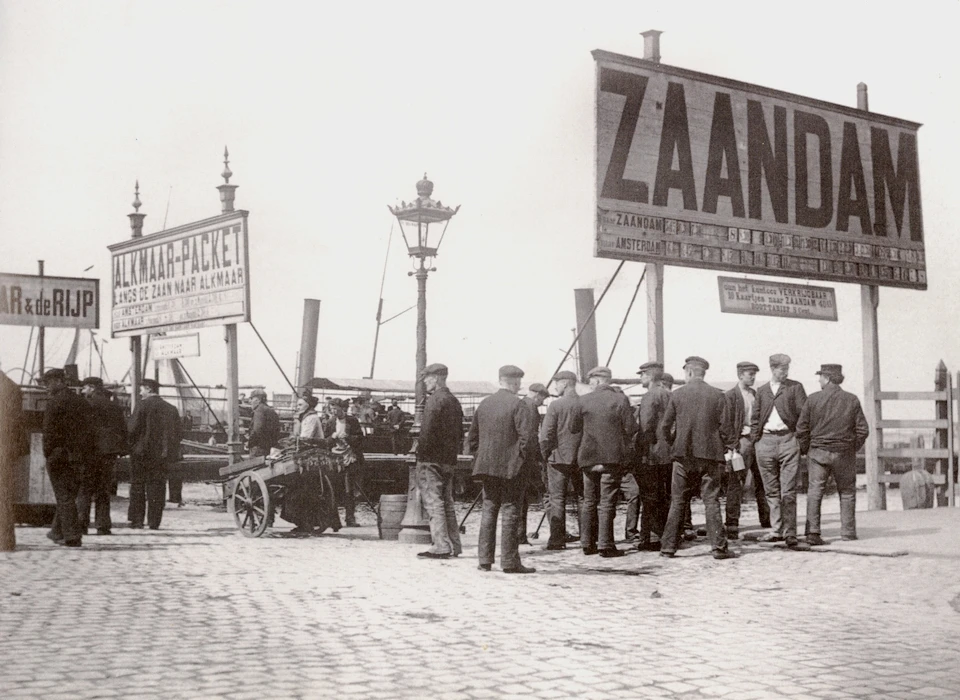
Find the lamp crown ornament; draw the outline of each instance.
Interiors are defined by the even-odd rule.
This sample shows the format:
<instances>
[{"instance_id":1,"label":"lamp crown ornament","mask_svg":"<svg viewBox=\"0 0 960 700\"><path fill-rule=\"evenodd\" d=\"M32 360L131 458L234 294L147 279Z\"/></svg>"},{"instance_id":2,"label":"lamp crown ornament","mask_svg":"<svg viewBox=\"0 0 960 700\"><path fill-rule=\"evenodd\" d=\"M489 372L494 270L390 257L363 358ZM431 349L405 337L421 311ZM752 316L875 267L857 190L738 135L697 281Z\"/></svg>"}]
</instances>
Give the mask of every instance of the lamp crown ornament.
<instances>
[{"instance_id":1,"label":"lamp crown ornament","mask_svg":"<svg viewBox=\"0 0 960 700\"><path fill-rule=\"evenodd\" d=\"M428 179L426 171L423 178L423 179L417 182L416 187L418 196L422 198L427 198L431 197L434 187L434 183Z\"/></svg>"},{"instance_id":2,"label":"lamp crown ornament","mask_svg":"<svg viewBox=\"0 0 960 700\"><path fill-rule=\"evenodd\" d=\"M221 175L224 179L226 184L229 184L229 181L233 174L229 167L229 155L228 151L227 146L225 146L224 153L224 170Z\"/></svg>"}]
</instances>

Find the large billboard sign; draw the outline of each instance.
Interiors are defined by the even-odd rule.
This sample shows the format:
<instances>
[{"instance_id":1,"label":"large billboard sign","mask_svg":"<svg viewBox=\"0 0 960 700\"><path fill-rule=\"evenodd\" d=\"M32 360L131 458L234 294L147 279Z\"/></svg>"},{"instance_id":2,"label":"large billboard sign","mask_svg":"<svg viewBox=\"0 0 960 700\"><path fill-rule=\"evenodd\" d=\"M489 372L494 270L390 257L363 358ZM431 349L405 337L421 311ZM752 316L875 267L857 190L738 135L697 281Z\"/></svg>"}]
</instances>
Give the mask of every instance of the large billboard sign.
<instances>
[{"instance_id":1,"label":"large billboard sign","mask_svg":"<svg viewBox=\"0 0 960 700\"><path fill-rule=\"evenodd\" d=\"M53 277L0 273L0 325L10 325L76 328L91 329L99 328L99 279Z\"/></svg>"},{"instance_id":2,"label":"large billboard sign","mask_svg":"<svg viewBox=\"0 0 960 700\"><path fill-rule=\"evenodd\" d=\"M112 336L130 336L250 321L250 305L247 212L241 210L109 246L112 256L112 301L111 328Z\"/></svg>"},{"instance_id":3,"label":"large billboard sign","mask_svg":"<svg viewBox=\"0 0 960 700\"><path fill-rule=\"evenodd\" d=\"M596 128L597 256L739 272L927 289L917 147L919 124L804 97L598 50L593 52L597 67Z\"/></svg>"}]
</instances>

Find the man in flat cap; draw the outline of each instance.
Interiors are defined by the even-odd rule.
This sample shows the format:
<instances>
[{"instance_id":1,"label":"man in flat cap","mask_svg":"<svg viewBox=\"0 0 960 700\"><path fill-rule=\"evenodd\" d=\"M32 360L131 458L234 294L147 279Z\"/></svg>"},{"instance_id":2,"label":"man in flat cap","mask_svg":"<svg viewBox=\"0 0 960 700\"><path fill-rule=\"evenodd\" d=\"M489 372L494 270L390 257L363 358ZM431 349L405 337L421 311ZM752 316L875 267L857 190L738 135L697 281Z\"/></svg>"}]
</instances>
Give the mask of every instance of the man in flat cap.
<instances>
[{"instance_id":1,"label":"man in flat cap","mask_svg":"<svg viewBox=\"0 0 960 700\"><path fill-rule=\"evenodd\" d=\"M343 399L336 399L332 402L333 414L325 429L326 438L333 444L334 450L341 453L342 472L334 485L337 492L338 505L344 506L344 523L346 527L360 527L355 518L356 502L354 493L358 486L365 460L363 449L364 433L358 419L348 413L348 402Z\"/></svg>"},{"instance_id":2,"label":"man in flat cap","mask_svg":"<svg viewBox=\"0 0 960 700\"><path fill-rule=\"evenodd\" d=\"M250 400L253 410L251 426L247 441L247 445L251 457L268 455L272 449L278 445L282 431L279 417L276 411L268 405L266 390L258 387L253 390L250 395Z\"/></svg>"},{"instance_id":3,"label":"man in flat cap","mask_svg":"<svg viewBox=\"0 0 960 700\"><path fill-rule=\"evenodd\" d=\"M182 432L181 420L177 409L159 396L159 383L151 379L143 379L140 388L140 400L129 422L129 430L131 466L130 501L131 528L143 529L145 515L149 529L159 529L163 514L168 468L180 460L180 447Z\"/></svg>"},{"instance_id":4,"label":"man in flat cap","mask_svg":"<svg viewBox=\"0 0 960 700\"><path fill-rule=\"evenodd\" d=\"M671 392L662 386L663 364L652 360L639 367L640 383L646 390L638 409L639 426L636 443L636 458L639 493L643 509L637 541L637 548L641 550L658 550L661 544L651 541L653 534L660 538L669 512L673 464L672 449L662 430L662 421L671 400Z\"/></svg>"},{"instance_id":5,"label":"man in flat cap","mask_svg":"<svg viewBox=\"0 0 960 700\"><path fill-rule=\"evenodd\" d=\"M841 512L841 536L843 540L856 540L856 453L870 434L858 397L839 388L844 380L841 364L823 364L818 372L821 391L813 393L804 404L798 420L796 433L801 453L808 454L809 487L807 497L807 542L814 546L826 544L821 535L821 503L828 476L833 474L839 495Z\"/></svg>"},{"instance_id":6,"label":"man in flat cap","mask_svg":"<svg viewBox=\"0 0 960 700\"><path fill-rule=\"evenodd\" d=\"M43 429L43 450L49 477L57 505L54 523L48 537L59 544L72 547L81 547L83 533L79 526L76 500L91 462L95 459L94 427L90 407L83 399L68 388L64 371L58 368L51 368L44 373L41 380L49 396L44 414Z\"/></svg>"},{"instance_id":7,"label":"man in flat cap","mask_svg":"<svg viewBox=\"0 0 960 700\"><path fill-rule=\"evenodd\" d=\"M527 535L527 529L528 507L531 500L536 499L541 488L542 478L542 463L539 448L533 455L533 462L527 466L524 471L527 477L527 481L523 489L520 512L518 518L518 540L520 544L530 544ZM527 388L527 395L520 400L530 413L536 431L538 434L542 418L539 410L550 393L542 383L534 382Z\"/></svg>"},{"instance_id":8,"label":"man in flat cap","mask_svg":"<svg viewBox=\"0 0 960 700\"><path fill-rule=\"evenodd\" d=\"M113 487L114 465L117 458L128 453L128 441L126 419L122 408L111 400L111 394L105 389L101 377L86 377L81 384L81 392L90 406L95 439L95 454L89 465L77 502L80 530L85 533L90 523L90 505L94 503L95 521L98 535L110 535L112 527L110 508L111 491Z\"/></svg>"},{"instance_id":9,"label":"man in flat cap","mask_svg":"<svg viewBox=\"0 0 960 700\"><path fill-rule=\"evenodd\" d=\"M799 446L795 434L797 422L806 399L806 394L802 384L788 378L791 358L785 354L779 353L770 356L771 380L759 389L751 416L751 440L755 445L757 459L770 512L771 532L761 537L762 541L776 542L785 541L787 546L792 548L798 545L796 504L799 467Z\"/></svg>"},{"instance_id":10,"label":"man in flat cap","mask_svg":"<svg viewBox=\"0 0 960 700\"><path fill-rule=\"evenodd\" d=\"M710 364L702 357L692 356L685 360L686 384L673 392L663 420L663 430L672 440L674 462L669 513L661 542L661 556L673 557L677 551L687 497L694 485L699 481L706 514L707 533L715 559L735 558L735 554L729 551L720 510L719 497L724 466L725 447L735 441L726 435L725 400L722 392L706 383L703 379Z\"/></svg>"},{"instance_id":11,"label":"man in flat cap","mask_svg":"<svg viewBox=\"0 0 960 700\"><path fill-rule=\"evenodd\" d=\"M473 476L480 478L483 484L483 507L478 546L479 570L490 571L495 558L497 520L502 511L501 544L501 567L504 573L534 574L535 568L523 566L520 560L517 535L520 504L525 476L522 470L533 461L532 451L537 449L537 437L530 413L518 397L523 371L514 365L505 365L499 369L500 390L482 400L475 411L467 439L471 454L474 455Z\"/></svg>"},{"instance_id":12,"label":"man in flat cap","mask_svg":"<svg viewBox=\"0 0 960 700\"><path fill-rule=\"evenodd\" d=\"M726 529L728 538L738 540L743 488L748 474L752 477L760 524L764 528L770 528L770 516L760 473L757 465L755 449L750 439L751 414L756 400L756 392L753 388L759 368L756 364L748 361L743 361L737 364L738 384L725 393L726 413L728 421L727 434L738 436L737 450L743 459L745 469L735 472L729 463L725 473L726 495Z\"/></svg>"},{"instance_id":13,"label":"man in flat cap","mask_svg":"<svg viewBox=\"0 0 960 700\"><path fill-rule=\"evenodd\" d=\"M577 466L577 455L582 433L574 427L575 417L579 410L579 398L576 391L577 377L573 372L564 370L556 374L553 379L558 397L547 408L540 430L539 438L541 454L547 463L548 513L550 531L547 550L566 550L566 498L569 484L572 479L581 479Z\"/></svg>"},{"instance_id":14,"label":"man in flat cap","mask_svg":"<svg viewBox=\"0 0 960 700\"><path fill-rule=\"evenodd\" d=\"M587 376L593 391L579 398L579 411L574 417L573 429L582 431L577 461L583 475L584 495L581 517L581 546L585 555L599 554L603 557L617 557L626 554L615 546L613 524L616 513L616 505L623 469L630 459L637 426L628 398L611 384L612 372L603 366L591 369Z\"/></svg>"},{"instance_id":15,"label":"man in flat cap","mask_svg":"<svg viewBox=\"0 0 960 700\"><path fill-rule=\"evenodd\" d=\"M422 373L425 389L428 395L425 402L417 449L416 473L424 507L429 517L432 545L430 549L417 555L422 558L445 559L459 555L462 551L454 504L453 487L458 455L463 435L463 411L460 403L447 387L448 368L444 364L435 363L427 366Z\"/></svg>"}]
</instances>

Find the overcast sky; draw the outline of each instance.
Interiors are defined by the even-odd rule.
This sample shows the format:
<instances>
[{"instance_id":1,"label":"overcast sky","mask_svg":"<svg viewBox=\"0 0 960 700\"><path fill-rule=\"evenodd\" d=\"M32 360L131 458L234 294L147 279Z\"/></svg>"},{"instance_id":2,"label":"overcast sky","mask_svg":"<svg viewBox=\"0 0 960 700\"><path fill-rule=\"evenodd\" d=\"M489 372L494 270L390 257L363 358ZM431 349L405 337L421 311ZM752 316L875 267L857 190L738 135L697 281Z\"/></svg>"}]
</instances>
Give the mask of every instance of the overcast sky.
<instances>
[{"instance_id":1,"label":"overcast sky","mask_svg":"<svg viewBox=\"0 0 960 700\"><path fill-rule=\"evenodd\" d=\"M923 123L919 136L929 291L881 289L879 313L883 385L887 389L927 388L939 359L960 370L957 323L957 180L958 3L810 2L780 6L768 2L646 3L507 3L62 2L0 1L0 271L33 274L42 258L48 275L100 277L109 374L121 376L130 362L127 339L109 339L109 256L106 246L128 238L134 180L138 179L148 233L217 215L223 145L229 145L238 208L249 210L253 321L291 377L299 345L303 297L322 299L317 376L360 377L369 373L380 281L392 219L386 206L415 197L415 183L426 171L435 183L434 198L462 207L450 226L428 283L428 361L449 364L452 379L496 380L497 367L508 362L525 368L528 381L545 381L561 359L575 325L573 288L591 286L599 295L618 263L594 258L594 48L642 57L641 30L661 29L664 63L855 107L857 82L869 84L871 110ZM720 314L715 272L666 268L666 368L678 373L687 354L703 355L714 365L707 378L731 379L738 360L764 361L774 351L794 356L793 375L813 390L820 362L843 363L851 390L862 394L860 287L837 283L838 323ZM408 313L382 327L376 378L413 378L416 313ZM600 359L605 361L643 266L628 262L597 314ZM416 284L400 238L394 237L386 272L384 318L415 304ZM251 329L241 326L240 381L283 392L285 384ZM611 364L617 376L631 375L647 357L643 289ZM184 361L197 381L214 384L226 381L221 329L204 329L202 357ZM7 372L23 364L29 330L3 326L0 361ZM49 331L48 366L62 363L73 334Z\"/></svg>"}]
</instances>

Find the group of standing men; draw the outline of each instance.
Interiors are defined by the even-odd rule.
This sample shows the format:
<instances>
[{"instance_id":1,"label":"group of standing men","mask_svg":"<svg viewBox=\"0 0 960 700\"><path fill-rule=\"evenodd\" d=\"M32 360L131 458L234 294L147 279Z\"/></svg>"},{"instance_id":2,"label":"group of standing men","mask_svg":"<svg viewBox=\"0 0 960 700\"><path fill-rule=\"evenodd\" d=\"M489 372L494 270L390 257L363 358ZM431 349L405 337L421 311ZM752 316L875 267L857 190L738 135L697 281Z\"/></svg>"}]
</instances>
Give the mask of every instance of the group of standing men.
<instances>
[{"instance_id":1,"label":"group of standing men","mask_svg":"<svg viewBox=\"0 0 960 700\"><path fill-rule=\"evenodd\" d=\"M57 506L53 526L47 536L57 543L70 547L79 547L90 525L90 505L94 506L94 522L98 535L112 535L110 499L113 488L113 469L115 460L121 455L130 454L130 504L128 514L131 529L143 528L145 519L150 529L159 529L166 495L166 479L168 466L180 458L181 421L177 410L158 396L159 383L145 378L140 387L141 399L128 422L121 407L114 401L99 377L87 377L81 384L81 398L68 387L63 369L55 368L46 371L40 379L48 394L43 423L43 451Z\"/></svg>"},{"instance_id":2,"label":"group of standing men","mask_svg":"<svg viewBox=\"0 0 960 700\"><path fill-rule=\"evenodd\" d=\"M662 557L674 558L689 519L690 500L698 491L705 505L707 533L715 559L735 559L727 540L739 538L741 495L748 473L753 475L761 526L771 529L760 540L798 546L796 500L800 454L808 456L807 544L821 546L820 509L826 480L832 473L840 495L842 539L855 539L856 453L870 433L858 399L840 388L844 378L840 364L824 364L817 373L822 389L808 398L801 384L788 378L791 359L782 353L770 356L771 380L757 391L753 389L759 367L750 361L737 364L738 384L726 393L704 382L709 362L698 355L685 359L685 383L674 392L665 387L662 363L646 362L637 373L647 391L634 411L626 395L611 383L612 371L602 366L588 372L591 391L581 397L577 392L577 376L564 370L552 378L558 397L549 404L541 426L537 409L540 385L531 385L531 396L518 398L523 371L510 364L499 369L500 390L479 403L467 435L468 452L474 456L473 475L483 483L483 508L478 547L479 569L489 572L494 562L497 520L502 512L501 567L505 573L534 573L521 563L518 547L526 522L520 522L525 486L543 459L547 462L549 550L566 549L566 501L569 481L582 479L583 501L580 513L580 542L583 554L618 558L626 553L614 544L614 518L623 475L635 477L643 516L628 514L627 533L641 521L634 542L638 550L659 550ZM453 508L452 482L462 430L462 408L446 387L447 366L429 365L423 375L428 393L417 453L417 472L434 546L419 557L445 559L459 555L462 549ZM726 513L721 512L720 494L726 490Z\"/></svg>"}]
</instances>

